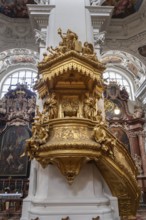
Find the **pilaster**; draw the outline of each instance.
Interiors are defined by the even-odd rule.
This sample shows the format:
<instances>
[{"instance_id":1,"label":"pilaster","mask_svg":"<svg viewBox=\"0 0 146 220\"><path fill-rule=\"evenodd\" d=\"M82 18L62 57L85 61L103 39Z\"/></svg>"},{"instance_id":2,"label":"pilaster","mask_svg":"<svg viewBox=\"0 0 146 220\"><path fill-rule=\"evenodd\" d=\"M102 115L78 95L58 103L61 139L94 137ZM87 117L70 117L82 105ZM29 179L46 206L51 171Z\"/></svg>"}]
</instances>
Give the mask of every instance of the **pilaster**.
<instances>
[{"instance_id":1,"label":"pilaster","mask_svg":"<svg viewBox=\"0 0 146 220\"><path fill-rule=\"evenodd\" d=\"M91 17L93 29L96 30L98 29L100 31L106 30L106 29L109 25L111 18L113 10L114 7L112 6L87 6L85 7L89 10Z\"/></svg>"},{"instance_id":2,"label":"pilaster","mask_svg":"<svg viewBox=\"0 0 146 220\"><path fill-rule=\"evenodd\" d=\"M92 6L86 6L90 14L91 18L92 26L93 26L94 44L96 52L99 58L100 58L101 51L102 49L102 45L104 42L106 33L105 31L109 25L110 23L113 10L114 7L112 6L96 6L90 5Z\"/></svg>"},{"instance_id":3,"label":"pilaster","mask_svg":"<svg viewBox=\"0 0 146 220\"><path fill-rule=\"evenodd\" d=\"M41 4L29 4L27 5L29 13L30 21L32 28L35 34L36 39L36 43L38 43L39 50L40 54L40 57L42 57L43 52L46 46L46 41L47 29L49 21L49 17L52 9L56 6L52 5L50 5L48 1L48 4L44 4L43 1L39 3Z\"/></svg>"}]
</instances>

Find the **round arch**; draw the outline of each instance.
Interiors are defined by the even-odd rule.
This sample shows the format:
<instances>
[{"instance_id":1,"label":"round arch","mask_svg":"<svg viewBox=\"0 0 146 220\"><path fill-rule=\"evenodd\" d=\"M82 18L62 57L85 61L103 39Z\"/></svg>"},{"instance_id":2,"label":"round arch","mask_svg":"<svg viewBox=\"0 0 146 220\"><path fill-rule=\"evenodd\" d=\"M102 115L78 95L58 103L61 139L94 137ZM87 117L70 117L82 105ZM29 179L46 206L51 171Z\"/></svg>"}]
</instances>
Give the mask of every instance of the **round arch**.
<instances>
[{"instance_id":1,"label":"round arch","mask_svg":"<svg viewBox=\"0 0 146 220\"><path fill-rule=\"evenodd\" d=\"M134 101L134 95L136 91L141 85L144 80L145 80L146 76L146 67L139 59L132 55L126 52L122 51L115 50L111 50L102 54L101 59L101 60L106 66L106 68L105 73L106 71L108 72L112 71L116 72L126 79L130 86L130 87L132 94L132 98Z\"/></svg>"},{"instance_id":2,"label":"round arch","mask_svg":"<svg viewBox=\"0 0 146 220\"><path fill-rule=\"evenodd\" d=\"M23 84L27 84L28 87L31 91L32 89L32 87L37 76L37 70L31 67L26 67L20 68L20 67L11 71L5 75L2 79L0 83L0 97L4 97L2 96L10 89L8 88L14 89L18 83Z\"/></svg>"},{"instance_id":3,"label":"round arch","mask_svg":"<svg viewBox=\"0 0 146 220\"><path fill-rule=\"evenodd\" d=\"M116 81L117 83L118 84L125 88L129 94L129 98L132 100L134 100L134 95L135 89L136 89L134 84L132 82L132 77L128 77L126 73L128 73L124 70L121 70L120 68L112 66L108 66L105 71L104 70L103 76L105 80L108 79L107 82L112 81Z\"/></svg>"},{"instance_id":4,"label":"round arch","mask_svg":"<svg viewBox=\"0 0 146 220\"><path fill-rule=\"evenodd\" d=\"M10 49L2 52L1 54L0 52L0 96L1 98L4 93L4 87L3 87L7 79L7 86L5 88L5 92L7 87L8 90L8 81L10 86L10 84L13 84L22 83L22 80L24 84L26 81L27 83L27 78L29 82L31 80L28 78L32 78L33 76L31 77L28 75L32 73L32 74L36 75L37 71L37 64L39 60L39 57L38 53L29 49L23 48L13 48L15 49ZM18 80L16 80L16 75L18 76ZM12 75L15 74L15 77ZM26 74L23 73L25 72ZM13 81L12 79L13 77Z\"/></svg>"}]
</instances>

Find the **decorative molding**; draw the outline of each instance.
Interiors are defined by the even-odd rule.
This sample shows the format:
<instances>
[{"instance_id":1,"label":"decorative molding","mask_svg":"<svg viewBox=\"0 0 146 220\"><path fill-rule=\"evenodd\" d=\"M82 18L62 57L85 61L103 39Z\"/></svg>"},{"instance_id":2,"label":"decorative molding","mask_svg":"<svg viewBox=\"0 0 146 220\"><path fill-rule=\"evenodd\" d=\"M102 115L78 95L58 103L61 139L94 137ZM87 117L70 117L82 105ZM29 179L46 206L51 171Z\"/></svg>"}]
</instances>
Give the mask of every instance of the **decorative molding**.
<instances>
[{"instance_id":1,"label":"decorative molding","mask_svg":"<svg viewBox=\"0 0 146 220\"><path fill-rule=\"evenodd\" d=\"M36 0L37 4L33 4L27 5L30 19L31 26L34 32L35 32L35 36L37 44L39 44L39 51L40 49L41 48L45 48L46 43L47 29L48 24L49 20L49 16L51 12L51 11L55 6L48 4L51 2L48 0Z\"/></svg>"},{"instance_id":2,"label":"decorative molding","mask_svg":"<svg viewBox=\"0 0 146 220\"><path fill-rule=\"evenodd\" d=\"M132 54L141 60L146 66L146 57L141 56L139 53L138 48L141 46L145 45L146 32L145 28L146 18L146 12L145 14L146 8L146 3L144 0L138 12L135 13L125 18L121 19L111 19L111 20L110 24L107 30L106 40L103 49L103 51L114 50L124 51L128 53Z\"/></svg>"},{"instance_id":3,"label":"decorative molding","mask_svg":"<svg viewBox=\"0 0 146 220\"><path fill-rule=\"evenodd\" d=\"M40 4L34 5L36 4L29 4L31 5L27 5L29 13L30 20L32 28L35 29L41 30L42 28L45 29L47 28L49 19L49 14L50 16L51 10L55 7L54 5L44 4Z\"/></svg>"},{"instance_id":4,"label":"decorative molding","mask_svg":"<svg viewBox=\"0 0 146 220\"><path fill-rule=\"evenodd\" d=\"M102 63L106 64L107 67L114 66L115 69L120 68L123 72L123 70L127 72L127 77L129 74L129 78L132 80L134 80L134 85L135 89L139 88L143 83L143 82L145 79L146 69L144 63L139 59L133 55L123 51L117 50L117 47L116 50L111 50L103 53L101 59Z\"/></svg>"},{"instance_id":5,"label":"decorative molding","mask_svg":"<svg viewBox=\"0 0 146 220\"><path fill-rule=\"evenodd\" d=\"M111 19L112 14L114 7L112 6L86 6L86 7L89 11L91 16L92 26L93 24L93 29L105 30L108 26Z\"/></svg>"},{"instance_id":6,"label":"decorative molding","mask_svg":"<svg viewBox=\"0 0 146 220\"><path fill-rule=\"evenodd\" d=\"M95 47L96 45L100 45L104 44L106 31L100 32L96 32L94 31L93 35L94 33L94 43Z\"/></svg>"},{"instance_id":7,"label":"decorative molding","mask_svg":"<svg viewBox=\"0 0 146 220\"><path fill-rule=\"evenodd\" d=\"M0 14L0 52L9 48L24 47L24 48L28 47L28 48L36 50L36 46L34 40L34 38L29 20L30 19L22 19L8 18L7 16Z\"/></svg>"},{"instance_id":8,"label":"decorative molding","mask_svg":"<svg viewBox=\"0 0 146 220\"><path fill-rule=\"evenodd\" d=\"M35 34L36 43L40 43L45 44L46 43L46 39L47 35L46 32L44 32L40 31L36 29L34 30Z\"/></svg>"},{"instance_id":9,"label":"decorative molding","mask_svg":"<svg viewBox=\"0 0 146 220\"><path fill-rule=\"evenodd\" d=\"M39 56L37 52L28 49L22 48L13 48L15 49L10 49L6 51L0 53L0 73L7 69L8 67L13 66L19 64L31 64L35 66L37 65L39 58Z\"/></svg>"},{"instance_id":10,"label":"decorative molding","mask_svg":"<svg viewBox=\"0 0 146 220\"><path fill-rule=\"evenodd\" d=\"M111 19L111 21L110 25L108 29L108 37L110 38L114 37L125 39L128 37L131 37L145 30L146 11L146 3L144 0L139 10L135 13L122 19ZM136 27L138 28L135 28Z\"/></svg>"},{"instance_id":11,"label":"decorative molding","mask_svg":"<svg viewBox=\"0 0 146 220\"><path fill-rule=\"evenodd\" d=\"M116 49L114 48L121 50L119 49L124 48L129 51L133 49L133 51L136 47L136 51L137 50L139 46L145 44L146 31L145 30L140 33L125 39L119 38L118 37L116 38L112 36L111 35L111 39L109 33L107 32L106 43L107 47L111 49ZM142 56L139 57L143 58Z\"/></svg>"}]
</instances>

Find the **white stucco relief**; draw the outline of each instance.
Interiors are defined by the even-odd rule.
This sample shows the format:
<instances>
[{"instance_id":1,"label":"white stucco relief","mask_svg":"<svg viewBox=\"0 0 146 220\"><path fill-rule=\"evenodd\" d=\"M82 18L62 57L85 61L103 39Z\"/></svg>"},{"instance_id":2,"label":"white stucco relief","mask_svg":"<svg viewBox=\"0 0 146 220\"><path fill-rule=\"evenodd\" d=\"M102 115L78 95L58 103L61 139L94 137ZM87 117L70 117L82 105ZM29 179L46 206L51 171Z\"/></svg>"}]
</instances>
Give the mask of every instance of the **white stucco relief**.
<instances>
[{"instance_id":1,"label":"white stucco relief","mask_svg":"<svg viewBox=\"0 0 146 220\"><path fill-rule=\"evenodd\" d=\"M34 51L28 49L22 48L16 48L8 50L1 52L0 54L0 73L7 69L11 66L18 65L19 63L20 67L22 63L24 65L26 64L33 65L35 67L37 66L38 58L38 53Z\"/></svg>"}]
</instances>

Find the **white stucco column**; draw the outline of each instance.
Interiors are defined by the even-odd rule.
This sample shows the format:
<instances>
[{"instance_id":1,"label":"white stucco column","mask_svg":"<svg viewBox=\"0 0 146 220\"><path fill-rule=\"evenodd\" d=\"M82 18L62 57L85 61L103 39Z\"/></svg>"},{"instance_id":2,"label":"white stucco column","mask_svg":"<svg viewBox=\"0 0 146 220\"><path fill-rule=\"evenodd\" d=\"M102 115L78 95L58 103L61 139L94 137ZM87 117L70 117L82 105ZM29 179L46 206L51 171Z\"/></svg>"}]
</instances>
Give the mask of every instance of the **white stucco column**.
<instances>
[{"instance_id":1,"label":"white stucco column","mask_svg":"<svg viewBox=\"0 0 146 220\"><path fill-rule=\"evenodd\" d=\"M49 22L47 37L47 45L52 46L54 47L58 45L60 38L58 34L57 33L58 28L61 28L63 33L67 31L67 29L71 29L74 32L79 36L79 40L83 42L87 41L91 43L93 43L93 32L92 28L91 19L89 11L85 8L85 0L75 0L71 1L67 0L55 0L55 7L52 11L50 15Z\"/></svg>"},{"instance_id":2,"label":"white stucco column","mask_svg":"<svg viewBox=\"0 0 146 220\"><path fill-rule=\"evenodd\" d=\"M48 37L47 34L47 29L49 21L49 17L51 12L55 6L56 5L51 5L49 1L46 0L46 3L42 1L37 1L41 3L33 4L28 4L27 7L28 9L31 26L34 33L35 38L36 42L37 45L38 43L38 51L40 55L40 60L42 60L44 51L46 50L46 37Z\"/></svg>"}]
</instances>

